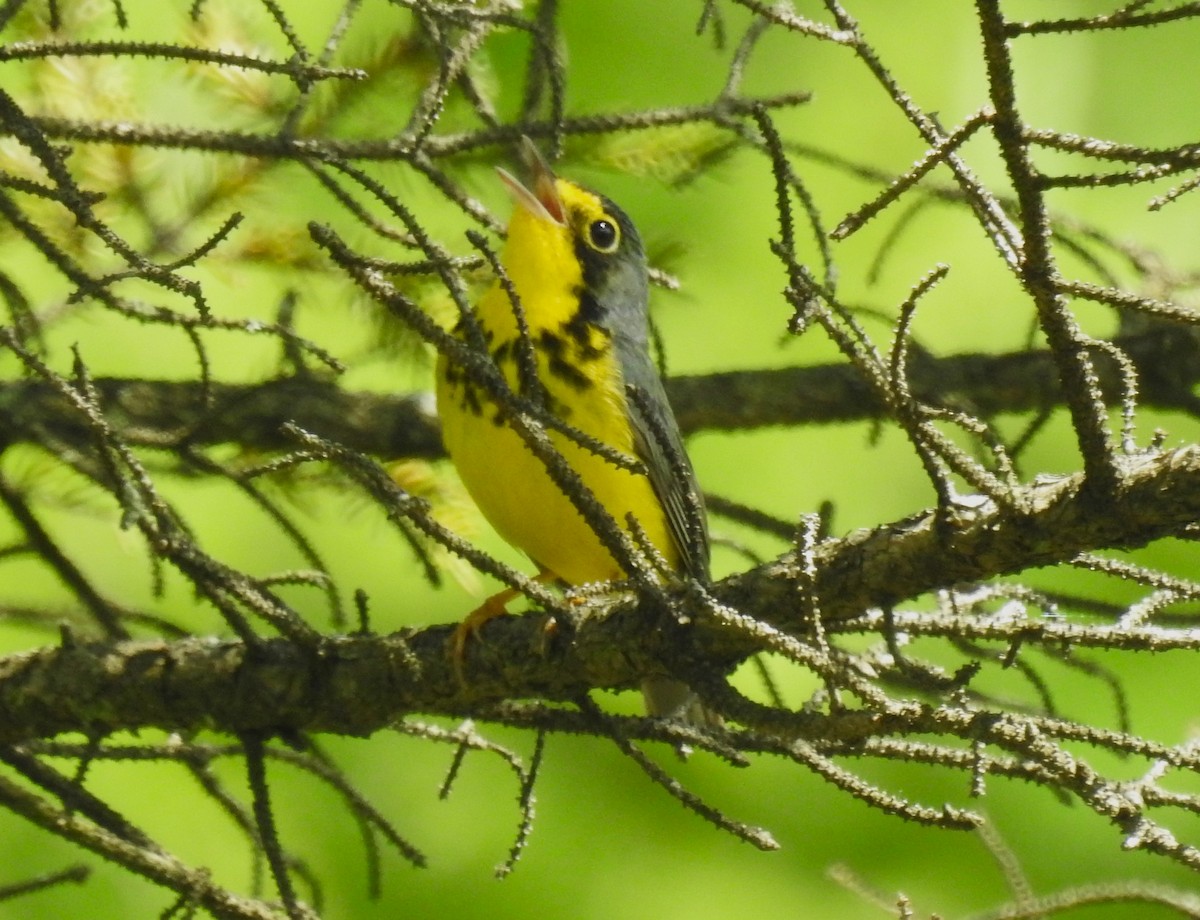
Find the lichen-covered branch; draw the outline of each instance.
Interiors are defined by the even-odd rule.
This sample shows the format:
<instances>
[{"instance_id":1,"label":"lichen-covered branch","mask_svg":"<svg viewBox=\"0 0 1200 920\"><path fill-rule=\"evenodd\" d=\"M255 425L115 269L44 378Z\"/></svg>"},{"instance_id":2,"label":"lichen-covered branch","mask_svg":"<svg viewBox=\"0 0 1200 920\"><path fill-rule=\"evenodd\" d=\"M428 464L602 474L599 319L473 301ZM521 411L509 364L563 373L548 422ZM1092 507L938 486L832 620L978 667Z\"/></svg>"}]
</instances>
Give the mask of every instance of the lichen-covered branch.
<instances>
[{"instance_id":1,"label":"lichen-covered branch","mask_svg":"<svg viewBox=\"0 0 1200 920\"><path fill-rule=\"evenodd\" d=\"M570 633L546 641L544 617L534 615L499 620L487 627L487 641L470 647L467 684L457 682L447 651L452 624L386 636L329 636L311 648L283 639L246 644L205 638L96 644L71 637L58 646L7 657L0 665L0 742L21 742L71 731L111 732L152 727L178 732L205 726L232 733L278 730L371 734L410 714L465 714L502 700L532 697L569 701L593 689L632 687L643 674L665 666L680 671L720 661L722 670L767 647L758 636L734 630L694 599L693 626L672 631L669 642L658 636L655 612L633 598L604 602L563 629ZM1096 508L1082 492L1079 476L1031 486L1021 498L1024 510L1020 515L965 496L949 522L933 512L818 544L814 550L823 629L954 635L1028 646L1077 642L1090 647L1150 651L1200 649L1200 628L1153 625L1080 626L1041 616L948 618L943 612L905 614L889 625L869 611L890 608L951 584L970 584L1026 569L1070 563L1084 552L1114 548L1129 549L1164 536L1187 532L1200 514L1200 449L1191 448L1130 459L1124 466L1116 503ZM710 601L790 635L807 635L806 598L796 588L797 559L790 554L712 586Z\"/></svg>"}]
</instances>

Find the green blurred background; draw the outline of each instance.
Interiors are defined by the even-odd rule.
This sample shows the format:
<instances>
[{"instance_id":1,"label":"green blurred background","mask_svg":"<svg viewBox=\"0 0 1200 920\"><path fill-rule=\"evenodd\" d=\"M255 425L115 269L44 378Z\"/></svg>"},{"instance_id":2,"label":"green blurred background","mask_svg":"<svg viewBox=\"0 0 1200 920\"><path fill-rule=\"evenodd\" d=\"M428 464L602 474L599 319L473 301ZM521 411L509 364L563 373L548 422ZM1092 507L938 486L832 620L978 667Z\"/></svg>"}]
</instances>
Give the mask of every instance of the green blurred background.
<instances>
[{"instance_id":1,"label":"green blurred background","mask_svg":"<svg viewBox=\"0 0 1200 920\"><path fill-rule=\"evenodd\" d=\"M666 750L654 753L686 786L736 819L769 827L783 848L762 854L683 811L604 740L551 737L539 785L536 821L527 851L509 879L492 878L516 834L518 784L499 758L470 755L447 801L436 795L454 750L385 732L368 740L324 738L322 744L372 802L429 857L429 869L415 870L385 851L383 897L367 898L365 860L356 827L327 788L287 767L271 766L282 839L322 879L326 916L490 918L869 918L894 916L896 892L908 895L918 916L960 917L1004 903L1011 896L992 855L971 835L920 828L872 810L795 765L763 759L740 771L702 754L681 765ZM681 293L657 292L654 307L672 374L837 361L836 350L816 331L788 340L783 274L767 246L777 230L772 175L763 157L739 151L681 188L618 172L574 149L562 169L621 203L682 283ZM1032 125L1164 147L1196 139L1200 123L1194 55L1200 28L1183 22L1152 31L1023 39L1015 45L1020 104ZM704 489L793 519L832 500L834 533L894 520L932 504L933 493L912 450L896 431L865 424L695 436L689 445ZM834 248L843 300L878 312L863 321L882 346L909 289L939 261L952 271L916 314L915 338L935 354L1020 349L1034 333L1032 310L966 212L937 204L920 212L871 281L871 261L897 218L892 212ZM706 103L718 92L749 14L724 9L729 48L695 32L701 3L563 2L560 19L568 60L567 113L573 115ZM1138 877L1196 888L1185 870L1120 848L1120 833L1081 808L1064 808L1046 792L992 780L982 802L967 802L967 779L904 765L847 763L887 789L922 802L983 805L1040 895L1071 885ZM923 153L923 144L847 49L771 28L749 62L744 95L812 90L813 102L775 116L783 138L893 174ZM349 364L345 387L401 391L428 387L429 360L410 345L379 347L378 317L344 285L302 267L286 277L265 257L258 267L219 255L194 271L223 315L271 317L286 284L298 290L298 328ZM365 589L379 631L458 620L487 586L428 589L414 560L377 508L315 484L299 515L344 590ZM986 82L972 6L959 0L861 0L850 5L871 43L917 105L952 127L985 103ZM198 633L220 631L219 620L170 575L167 596L155 599L137 538L117 529L113 508L34 454L10 451L4 467L48 495L74 495L43 510L56 535L108 595L161 612ZM252 884L245 842L179 768L102 764L93 766L88 783L181 857L238 889ZM195 355L183 335L82 310L50 330L50 362L66 371L74 342L95 375L194 377ZM222 560L257 574L303 565L271 522L228 487L166 476L159 480L201 539ZM179 124L266 126L214 90L209 76L143 60L122 77L106 69L114 115ZM1150 215L1144 188L1052 194L1053 207L1152 249L1185 270L1192 269L1200 215L1194 196ZM155 917L171 900L163 891L89 858L93 879L0 905L0 918ZM1197 680L1195 663L1181 655L1108 661L1127 683L1135 729L1175 744L1194 729ZM350 222L296 167L284 167L238 197L255 234L295 233L302 253L304 219ZM78 860L64 844L16 820L0 819L1 885ZM167 207L210 179L217 157L139 152L136 173ZM875 195L875 185L799 155L795 164L829 227ZM374 171L458 252L468 223L412 174L382 166ZM413 86L400 79L341 118L343 134L387 137L402 126ZM211 342L218 380L253 380L270 373L279 349L273 342L232 335ZM490 39L485 54L505 116L515 112L529 39L512 33ZM1048 665L1064 713L1115 725L1114 703L1098 684ZM1055 416L1024 457L1024 473L1071 471L1077 462L1068 423ZM53 606L65 596L32 562L5 560L9 598ZM346 47L377 47L409 21L406 11L379 2L360 13ZM170 39L183 27L187 4L125 4L135 35ZM1009 17L1095 15L1105 3L1004 3ZM981 135L963 153L985 182L1002 189L1003 171L993 146ZM336 4L287 7L310 43L327 33ZM14 651L55 641L42 629L0 622L0 648ZM467 168L472 191L503 216L504 193L483 162ZM1197 440L1194 420L1145 414L1138 430L1165 427L1168 444ZM712 529L770 557L786 547L717 519ZM1139 557L1189 575L1193 552L1170 544ZM1100 907L1063 914L1073 918L1166 917L1165 909ZM0 248L0 268L27 277L39 257L11 244ZM317 592L295 589L283 593L324 628L329 618ZM4 63L0 79L17 96L32 92L31 70ZM833 865L849 866L882 904L829 878ZM1112 333L1112 315L1084 304L1080 316L1090 332ZM523 561L471 518L480 542L514 565ZM722 548L715 557L718 576L749 565L742 554ZM796 705L813 689L804 674L780 674ZM488 735L528 755L532 738L483 726ZM89 30L113 36L111 9L95 3ZM48 272L32 286L50 302L62 295L61 280ZM96 104L79 85L44 105ZM246 789L239 761L217 768L235 791ZM1086 267L1066 253L1063 273L1092 279ZM1086 577L1054 572L1059 588L1088 584ZM626 694L605 703L633 713L638 701ZM819 264L811 235L801 235L802 255ZM1200 828L1182 820L1172 824L1185 838ZM1015 434L1023 420L1003 419L1000 430ZM197 241L220 222L213 216L197 229ZM826 22L814 3L800 11Z\"/></svg>"}]
</instances>

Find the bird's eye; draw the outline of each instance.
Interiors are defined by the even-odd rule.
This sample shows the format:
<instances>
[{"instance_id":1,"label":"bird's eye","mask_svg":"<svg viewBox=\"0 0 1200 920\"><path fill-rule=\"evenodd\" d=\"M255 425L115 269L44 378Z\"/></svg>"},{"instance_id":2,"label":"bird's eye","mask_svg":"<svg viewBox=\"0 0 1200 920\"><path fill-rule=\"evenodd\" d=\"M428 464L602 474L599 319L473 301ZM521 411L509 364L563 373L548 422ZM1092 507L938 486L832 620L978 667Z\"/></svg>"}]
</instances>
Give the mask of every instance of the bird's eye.
<instances>
[{"instance_id":1,"label":"bird's eye","mask_svg":"<svg viewBox=\"0 0 1200 920\"><path fill-rule=\"evenodd\" d=\"M615 223L606 219L597 219L589 224L587 231L589 244L596 250L606 254L615 252L619 243L620 237L619 229Z\"/></svg>"}]
</instances>

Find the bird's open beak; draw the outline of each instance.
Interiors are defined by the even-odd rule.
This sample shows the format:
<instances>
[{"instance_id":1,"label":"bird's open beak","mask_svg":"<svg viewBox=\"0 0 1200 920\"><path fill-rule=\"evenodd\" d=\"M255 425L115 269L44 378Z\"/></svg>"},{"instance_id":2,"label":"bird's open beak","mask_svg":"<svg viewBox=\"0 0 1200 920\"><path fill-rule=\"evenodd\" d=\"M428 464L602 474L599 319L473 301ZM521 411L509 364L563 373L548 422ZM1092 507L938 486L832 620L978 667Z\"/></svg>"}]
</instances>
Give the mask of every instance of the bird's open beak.
<instances>
[{"instance_id":1,"label":"bird's open beak","mask_svg":"<svg viewBox=\"0 0 1200 920\"><path fill-rule=\"evenodd\" d=\"M528 187L503 168L497 166L497 172L516 202L535 216L561 226L566 224L565 211L556 187L556 178L538 149L528 137L522 137L521 152L530 172L530 183Z\"/></svg>"}]
</instances>

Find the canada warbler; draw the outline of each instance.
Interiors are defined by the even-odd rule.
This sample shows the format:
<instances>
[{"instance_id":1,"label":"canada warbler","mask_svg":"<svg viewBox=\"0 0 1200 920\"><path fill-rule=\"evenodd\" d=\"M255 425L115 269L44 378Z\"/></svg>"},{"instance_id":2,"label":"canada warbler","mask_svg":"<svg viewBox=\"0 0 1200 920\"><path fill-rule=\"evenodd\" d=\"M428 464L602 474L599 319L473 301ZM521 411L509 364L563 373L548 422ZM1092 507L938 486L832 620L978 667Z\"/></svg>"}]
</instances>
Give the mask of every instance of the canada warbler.
<instances>
[{"instance_id":1,"label":"canada warbler","mask_svg":"<svg viewBox=\"0 0 1200 920\"><path fill-rule=\"evenodd\" d=\"M554 175L528 138L523 146L532 174L528 187L498 168L516 203L500 260L516 298L499 279L480 299L474 315L487 350L515 393L529 388L529 371L521 368L522 352L533 369L548 412L576 431L641 464L619 464L561 432L550 431L552 443L605 510L628 534L631 515L642 535L674 569L705 581L710 553L702 503L675 421L648 347L648 274L643 245L629 217L608 199ZM627 578L626 573L537 457L507 422L508 413L443 354L437 368L437 396L445 446L470 494L501 536L531 557L540 569L540 578L574 585ZM707 723L715 722L683 683L655 675L642 682L648 714ZM463 644L484 622L500 613L517 592L505 591L488 600L465 620L456 637L455 660L460 666ZM467 339L462 320L456 334Z\"/></svg>"}]
</instances>

